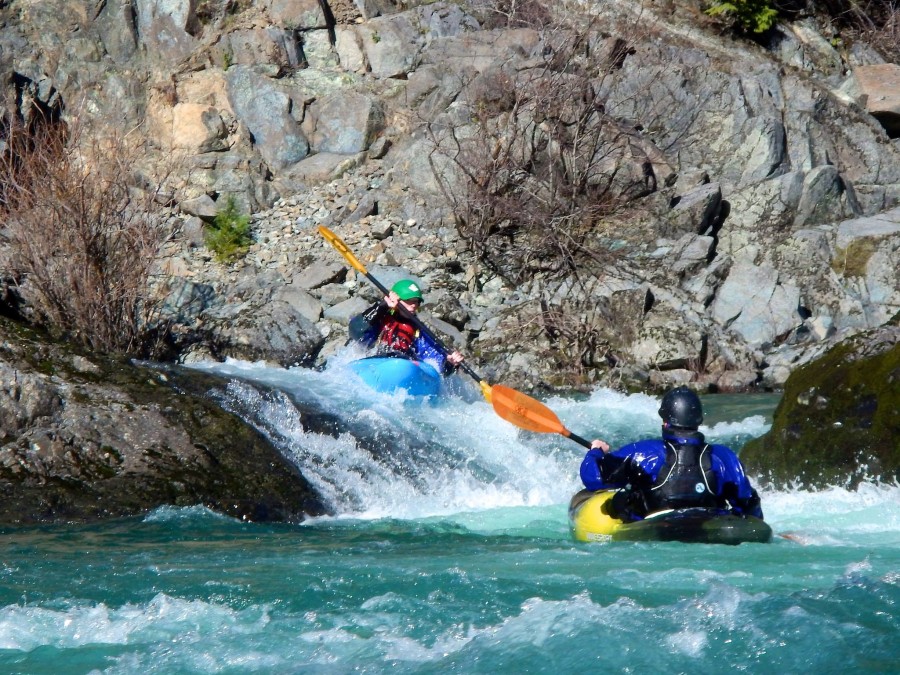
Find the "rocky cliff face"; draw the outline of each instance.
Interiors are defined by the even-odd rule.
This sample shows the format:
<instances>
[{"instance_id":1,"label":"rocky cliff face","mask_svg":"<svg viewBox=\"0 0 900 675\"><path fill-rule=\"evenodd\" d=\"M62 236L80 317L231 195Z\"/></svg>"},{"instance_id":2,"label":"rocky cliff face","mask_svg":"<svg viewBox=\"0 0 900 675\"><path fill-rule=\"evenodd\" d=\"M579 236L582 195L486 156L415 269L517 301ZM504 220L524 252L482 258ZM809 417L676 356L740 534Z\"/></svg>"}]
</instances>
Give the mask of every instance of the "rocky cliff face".
<instances>
[{"instance_id":1,"label":"rocky cliff face","mask_svg":"<svg viewBox=\"0 0 900 675\"><path fill-rule=\"evenodd\" d=\"M158 281L170 294L167 311L179 326L181 358L234 355L293 364L322 360L345 339L342 325L370 292L314 234L316 224L327 223L387 279L400 274L418 276L428 290L434 319L486 372L520 387L604 382L650 387L686 381L723 390L782 385L790 372L843 337L882 325L900 309L900 152L894 124L898 104L891 84L898 68L864 45L840 46L809 17L781 24L761 44L727 37L708 24L694 2L557 2L547 23L506 21L487 0L457 3L386 0L271 0L228 2L185 0L113 2L12 0L0 6L0 64L5 80L4 116L90 119L93 128L116 126L151 140L156 154L175 164L170 190L183 237L168 247ZM504 133L528 137L514 148L527 157L511 186L545 194L553 180L537 171L544 161L568 175L584 174L589 187L618 206L588 220L570 269L551 268L541 256L517 257L510 252L542 243L498 222L476 237L459 207L473 204L463 161L503 146ZM212 262L198 233L227 197L235 197L253 217L256 242L245 260L227 267ZM564 80L595 107L585 128L603 143L586 157L572 152L572 106L550 116L539 87ZM486 147L484 130L506 126Z\"/></svg>"}]
</instances>

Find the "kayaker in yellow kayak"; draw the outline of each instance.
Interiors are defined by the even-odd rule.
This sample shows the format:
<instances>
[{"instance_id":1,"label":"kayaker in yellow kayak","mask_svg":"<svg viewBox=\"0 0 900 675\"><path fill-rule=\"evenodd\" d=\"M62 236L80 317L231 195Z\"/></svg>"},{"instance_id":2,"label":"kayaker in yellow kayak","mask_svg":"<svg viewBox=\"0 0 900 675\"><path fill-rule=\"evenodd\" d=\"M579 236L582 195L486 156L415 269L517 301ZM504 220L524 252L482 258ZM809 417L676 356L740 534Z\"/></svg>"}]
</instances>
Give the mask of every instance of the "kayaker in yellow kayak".
<instances>
[{"instance_id":1,"label":"kayaker in yellow kayak","mask_svg":"<svg viewBox=\"0 0 900 675\"><path fill-rule=\"evenodd\" d=\"M733 451L725 445L710 445L698 430L703 418L702 405L696 393L682 386L668 392L663 398L658 412L663 421L661 438L641 440L611 451L609 444L601 439L594 440L581 465L580 473L582 481L588 490L620 489L604 506L608 515L626 522L640 520L649 514L664 510L700 507L729 509L735 513L763 518L760 498L745 474L744 467Z\"/></svg>"}]
</instances>

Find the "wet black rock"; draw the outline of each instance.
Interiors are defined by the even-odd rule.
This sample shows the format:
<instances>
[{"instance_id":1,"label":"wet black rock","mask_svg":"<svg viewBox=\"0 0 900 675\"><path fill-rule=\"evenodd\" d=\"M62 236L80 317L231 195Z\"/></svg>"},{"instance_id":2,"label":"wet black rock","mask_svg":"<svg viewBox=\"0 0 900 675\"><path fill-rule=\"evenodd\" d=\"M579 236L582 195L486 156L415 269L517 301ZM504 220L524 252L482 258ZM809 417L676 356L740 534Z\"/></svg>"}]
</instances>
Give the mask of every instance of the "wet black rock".
<instances>
[{"instance_id":1,"label":"wet black rock","mask_svg":"<svg viewBox=\"0 0 900 675\"><path fill-rule=\"evenodd\" d=\"M15 524L66 521L76 522L137 515L163 505L203 505L230 516L257 521L298 521L323 512L323 506L303 476L261 434L219 406L210 394L223 387L222 381L210 375L177 367L148 367L126 360L78 353L69 345L54 342L9 320L0 318L0 493L0 524Z\"/></svg>"}]
</instances>

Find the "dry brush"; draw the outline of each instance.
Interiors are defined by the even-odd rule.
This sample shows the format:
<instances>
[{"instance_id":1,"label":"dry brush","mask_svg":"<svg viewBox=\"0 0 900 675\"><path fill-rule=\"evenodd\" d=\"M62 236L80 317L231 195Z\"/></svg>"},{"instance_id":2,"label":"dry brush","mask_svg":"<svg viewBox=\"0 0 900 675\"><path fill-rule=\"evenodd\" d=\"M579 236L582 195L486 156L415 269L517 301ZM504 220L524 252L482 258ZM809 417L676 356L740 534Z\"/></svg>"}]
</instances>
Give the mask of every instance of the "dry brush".
<instances>
[{"instance_id":1,"label":"dry brush","mask_svg":"<svg viewBox=\"0 0 900 675\"><path fill-rule=\"evenodd\" d=\"M4 125L0 161L0 209L5 226L2 234L6 265L3 274L16 291L17 311L34 323L89 348L105 352L147 353L153 342L151 324L161 298L150 290L151 273L161 246L168 235L157 186L163 181L142 175L137 168L143 155L141 143L122 135L88 135L77 123L47 122L26 126L13 121Z\"/></svg>"}]
</instances>

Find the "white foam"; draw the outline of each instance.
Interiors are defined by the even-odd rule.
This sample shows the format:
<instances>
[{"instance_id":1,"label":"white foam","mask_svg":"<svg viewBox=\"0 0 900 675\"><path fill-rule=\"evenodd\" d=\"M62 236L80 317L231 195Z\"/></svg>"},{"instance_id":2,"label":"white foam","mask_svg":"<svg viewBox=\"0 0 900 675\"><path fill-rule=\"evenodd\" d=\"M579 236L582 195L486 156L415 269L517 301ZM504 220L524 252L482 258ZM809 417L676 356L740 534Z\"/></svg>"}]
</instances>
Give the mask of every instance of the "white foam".
<instances>
[{"instance_id":1,"label":"white foam","mask_svg":"<svg viewBox=\"0 0 900 675\"><path fill-rule=\"evenodd\" d=\"M498 417L486 402L449 399L436 407L425 405L408 406L404 396L380 396L373 402L350 400L350 404L366 408L351 408L346 401L330 400L330 407L353 423L384 444L389 455L392 435L403 434L425 448L400 459L407 464L400 469L365 448L350 433L335 437L304 431L300 414L286 396L266 397L251 386L235 382L228 386L227 394L264 416L266 426L282 441L282 451L295 462L329 507L338 513L355 518L423 518L472 510L559 503L578 489L577 465L582 451L561 456L555 452L549 456L539 448L521 442L518 429ZM284 375L263 370L267 382Z\"/></svg>"},{"instance_id":2,"label":"white foam","mask_svg":"<svg viewBox=\"0 0 900 675\"><path fill-rule=\"evenodd\" d=\"M69 607L58 609L30 606L11 605L0 609L0 648L28 652L42 646L50 646L63 649L92 644L132 644L157 641L168 636L211 633L223 627L235 632L258 631L269 621L267 610L256 608L238 611L225 606L197 600L185 600L158 594L145 605L127 604L114 610L104 604L73 604Z\"/></svg>"},{"instance_id":3,"label":"white foam","mask_svg":"<svg viewBox=\"0 0 900 675\"><path fill-rule=\"evenodd\" d=\"M177 507L168 505L164 505L155 509L142 518L146 522L154 522L195 521L199 518L223 520L229 520L228 516L212 510L205 506L198 505L183 507Z\"/></svg>"},{"instance_id":4,"label":"white foam","mask_svg":"<svg viewBox=\"0 0 900 675\"><path fill-rule=\"evenodd\" d=\"M707 646L709 641L708 634L704 631L685 629L685 630L666 636L665 643L669 650L674 652L678 652L686 656L694 658L699 658Z\"/></svg>"},{"instance_id":5,"label":"white foam","mask_svg":"<svg viewBox=\"0 0 900 675\"><path fill-rule=\"evenodd\" d=\"M561 435L525 433L499 417L482 397L450 397L438 402L424 403L401 394L387 397L352 383L343 365L360 355L357 349L340 351L326 370L282 369L236 361L199 366L213 372L258 381L287 393L268 397L251 386L235 382L228 387L228 396L261 413L268 431L338 516L353 519L423 519L441 517L471 521L471 513L563 505L581 487L578 472L584 449ZM851 527L858 532L900 532L899 488L863 484L854 492L839 487L817 492L761 490L765 515L777 532L794 532L797 538L828 538L841 528ZM584 400L558 397L545 401L568 429L586 438L602 437L615 444L659 436L658 399L644 394L625 394L600 387ZM722 421L701 428L711 441L729 444L765 433L770 425L762 415L754 414L742 419ZM336 437L304 431L301 415L290 396L349 422L359 438L346 432ZM398 454L396 439L409 447Z\"/></svg>"}]
</instances>

